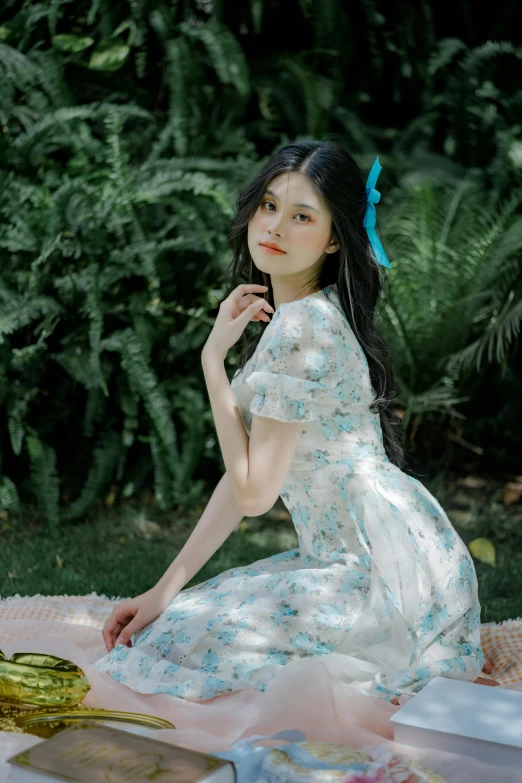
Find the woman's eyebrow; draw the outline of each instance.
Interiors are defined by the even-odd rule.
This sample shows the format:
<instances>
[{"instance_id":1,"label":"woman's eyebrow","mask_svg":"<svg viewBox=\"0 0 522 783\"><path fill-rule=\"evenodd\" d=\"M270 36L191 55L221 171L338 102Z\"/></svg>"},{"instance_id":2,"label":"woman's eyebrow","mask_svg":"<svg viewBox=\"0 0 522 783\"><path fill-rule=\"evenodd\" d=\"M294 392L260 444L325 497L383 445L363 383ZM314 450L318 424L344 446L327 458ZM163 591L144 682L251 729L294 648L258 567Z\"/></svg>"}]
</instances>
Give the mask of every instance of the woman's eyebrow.
<instances>
[{"instance_id":1,"label":"woman's eyebrow","mask_svg":"<svg viewBox=\"0 0 522 783\"><path fill-rule=\"evenodd\" d=\"M319 214L319 210L318 210L314 207L310 205L302 203L296 203L292 206L296 207L300 207L309 209ZM267 189L265 192L269 195L275 198L278 198L275 193L274 194L271 190Z\"/></svg>"}]
</instances>

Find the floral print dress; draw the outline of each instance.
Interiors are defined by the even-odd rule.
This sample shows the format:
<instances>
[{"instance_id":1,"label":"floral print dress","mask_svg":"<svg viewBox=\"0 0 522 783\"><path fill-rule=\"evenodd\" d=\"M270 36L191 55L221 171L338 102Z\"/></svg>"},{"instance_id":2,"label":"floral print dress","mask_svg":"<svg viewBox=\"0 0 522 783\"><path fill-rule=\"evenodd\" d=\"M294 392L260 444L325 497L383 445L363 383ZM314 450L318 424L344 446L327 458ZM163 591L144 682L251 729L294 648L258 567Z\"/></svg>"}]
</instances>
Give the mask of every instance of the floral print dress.
<instances>
[{"instance_id":1,"label":"floral print dress","mask_svg":"<svg viewBox=\"0 0 522 783\"><path fill-rule=\"evenodd\" d=\"M297 531L298 547L226 572L179 593L160 616L134 636L132 649L120 644L93 665L138 693L168 693L191 700L206 699L240 689L266 689L272 678L289 675L315 655L342 681L389 701L402 694L415 694L436 675L471 681L479 677L485 658L480 646L480 609L474 565L469 552L437 501L418 480L408 475L387 459L378 415L369 411L374 395L365 356L339 304L335 284L299 300L279 305L250 360L231 383L246 431L249 435L253 414L304 425L301 437L281 494Z\"/></svg>"}]
</instances>

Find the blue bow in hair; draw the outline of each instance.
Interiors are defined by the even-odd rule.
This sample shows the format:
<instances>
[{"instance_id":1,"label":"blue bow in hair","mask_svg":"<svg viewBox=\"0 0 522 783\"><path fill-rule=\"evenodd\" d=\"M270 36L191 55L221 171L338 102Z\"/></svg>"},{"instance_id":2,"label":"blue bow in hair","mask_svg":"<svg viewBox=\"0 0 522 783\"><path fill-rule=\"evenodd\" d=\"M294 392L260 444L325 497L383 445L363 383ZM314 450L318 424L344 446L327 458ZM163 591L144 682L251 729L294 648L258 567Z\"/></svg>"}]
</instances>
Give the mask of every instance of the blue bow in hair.
<instances>
[{"instance_id":1,"label":"blue bow in hair","mask_svg":"<svg viewBox=\"0 0 522 783\"><path fill-rule=\"evenodd\" d=\"M377 157L374 162L367 179L366 185L367 205L363 225L366 228L372 249L378 263L388 268L392 268L375 228L376 222L376 213L375 204L380 201L381 195L375 188L376 183L382 168Z\"/></svg>"}]
</instances>

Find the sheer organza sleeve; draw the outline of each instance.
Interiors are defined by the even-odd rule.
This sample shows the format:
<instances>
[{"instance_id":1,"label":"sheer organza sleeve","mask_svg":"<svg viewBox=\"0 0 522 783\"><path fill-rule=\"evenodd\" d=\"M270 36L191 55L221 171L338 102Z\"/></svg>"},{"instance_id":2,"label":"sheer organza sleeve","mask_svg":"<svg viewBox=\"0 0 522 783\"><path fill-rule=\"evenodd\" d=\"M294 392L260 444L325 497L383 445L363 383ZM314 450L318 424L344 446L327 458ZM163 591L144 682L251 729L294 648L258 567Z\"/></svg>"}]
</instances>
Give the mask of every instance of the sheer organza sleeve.
<instances>
[{"instance_id":1,"label":"sheer organza sleeve","mask_svg":"<svg viewBox=\"0 0 522 783\"><path fill-rule=\"evenodd\" d=\"M278 307L267 330L267 343L260 352L254 372L245 381L256 393L250 404L250 413L287 422L311 422L318 418L321 404L330 393L337 363L336 347L331 337L328 321L314 303L295 302L283 303Z\"/></svg>"}]
</instances>

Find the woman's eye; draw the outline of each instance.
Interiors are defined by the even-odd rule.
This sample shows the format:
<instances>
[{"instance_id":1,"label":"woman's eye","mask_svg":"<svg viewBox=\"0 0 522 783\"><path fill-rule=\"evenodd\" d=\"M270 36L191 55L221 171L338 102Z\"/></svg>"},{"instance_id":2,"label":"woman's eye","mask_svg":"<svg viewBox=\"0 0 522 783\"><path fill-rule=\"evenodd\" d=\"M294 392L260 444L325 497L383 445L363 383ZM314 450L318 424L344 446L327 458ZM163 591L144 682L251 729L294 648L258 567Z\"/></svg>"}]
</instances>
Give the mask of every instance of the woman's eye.
<instances>
[{"instance_id":1,"label":"woman's eye","mask_svg":"<svg viewBox=\"0 0 522 783\"><path fill-rule=\"evenodd\" d=\"M298 220L298 222L307 222L310 220L309 216L304 213L299 213L295 216L298 217L304 217L307 219L303 221L302 220ZM262 204L263 207L266 207L268 205L274 206L275 210L275 206L272 202L268 201L264 201ZM274 210L269 210L269 211L273 211Z\"/></svg>"}]
</instances>

